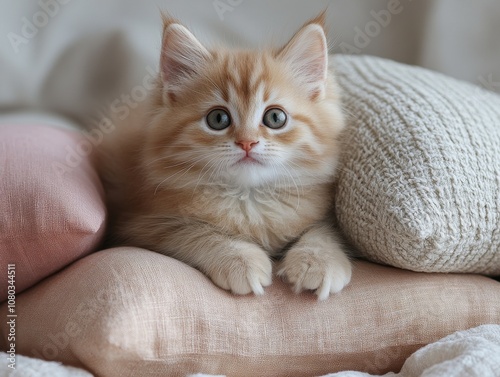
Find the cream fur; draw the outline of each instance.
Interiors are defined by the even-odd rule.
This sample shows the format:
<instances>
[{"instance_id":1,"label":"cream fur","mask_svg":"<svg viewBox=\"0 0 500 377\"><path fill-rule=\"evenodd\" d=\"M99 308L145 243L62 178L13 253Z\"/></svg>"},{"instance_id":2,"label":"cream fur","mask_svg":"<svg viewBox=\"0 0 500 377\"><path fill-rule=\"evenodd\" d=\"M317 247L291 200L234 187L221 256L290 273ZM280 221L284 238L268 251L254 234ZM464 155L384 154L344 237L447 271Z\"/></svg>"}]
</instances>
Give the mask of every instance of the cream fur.
<instances>
[{"instance_id":1,"label":"cream fur","mask_svg":"<svg viewBox=\"0 0 500 377\"><path fill-rule=\"evenodd\" d=\"M279 274L291 282L298 293L303 289L315 290L320 299L326 299L329 293L341 290L350 281L351 269L349 261L327 221L331 205L333 180L339 149L337 138L344 125L338 91L332 75L328 74L326 42L321 19L307 23L281 51L231 51L220 48L212 51L205 49L186 28L167 18L165 24L160 76L157 89L148 102L118 126L118 130L103 143L97 155L110 206L112 242L148 248L179 259L203 271L219 286L236 294L262 294L272 280L272 257L280 255L285 247L295 242L282 262ZM225 108L232 120L231 126L221 131L210 129L204 117L214 108ZM287 115L287 123L283 129L270 129L263 124L263 113L270 108L281 108ZM241 140L252 141L253 148L249 153L237 145Z\"/></svg>"}]
</instances>

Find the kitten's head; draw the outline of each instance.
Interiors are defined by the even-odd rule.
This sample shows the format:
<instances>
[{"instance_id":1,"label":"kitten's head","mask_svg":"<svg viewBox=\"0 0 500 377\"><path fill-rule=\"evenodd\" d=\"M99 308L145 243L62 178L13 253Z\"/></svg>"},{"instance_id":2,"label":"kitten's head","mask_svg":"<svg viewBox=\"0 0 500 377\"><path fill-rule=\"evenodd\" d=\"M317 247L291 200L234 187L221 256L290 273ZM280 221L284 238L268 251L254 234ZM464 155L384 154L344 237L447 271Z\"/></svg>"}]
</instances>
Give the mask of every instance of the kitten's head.
<instances>
[{"instance_id":1,"label":"kitten's head","mask_svg":"<svg viewBox=\"0 0 500 377\"><path fill-rule=\"evenodd\" d=\"M161 72L154 107L155 115L149 126L145 159L151 178L156 182L171 186L184 187L211 184L226 184L240 187L293 186L332 181L339 148L336 139L343 126L343 120L337 89L328 66L328 53L322 15L302 27L284 47L278 50L248 51L237 51L221 48L207 49L182 25L171 19L165 19L160 66Z\"/></svg>"}]
</instances>

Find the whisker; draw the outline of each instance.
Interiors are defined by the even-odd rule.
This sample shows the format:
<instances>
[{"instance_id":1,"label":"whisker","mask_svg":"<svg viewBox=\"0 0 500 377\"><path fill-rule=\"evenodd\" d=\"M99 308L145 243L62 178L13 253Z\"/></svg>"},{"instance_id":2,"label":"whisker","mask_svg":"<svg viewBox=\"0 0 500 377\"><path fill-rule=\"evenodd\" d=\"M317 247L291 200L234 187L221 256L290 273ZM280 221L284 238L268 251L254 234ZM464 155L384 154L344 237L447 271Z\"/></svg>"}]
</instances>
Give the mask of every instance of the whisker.
<instances>
[{"instance_id":1,"label":"whisker","mask_svg":"<svg viewBox=\"0 0 500 377\"><path fill-rule=\"evenodd\" d=\"M155 194L154 192L155 196L160 186L165 182L175 176L181 173L182 173L181 176L177 177L175 181L174 182L178 181L181 178L185 175L200 161L205 157L202 157L202 158L195 160L189 167L182 169L179 171L167 177L159 183L155 190ZM186 162L186 164L188 163L190 162Z\"/></svg>"},{"instance_id":2,"label":"whisker","mask_svg":"<svg viewBox=\"0 0 500 377\"><path fill-rule=\"evenodd\" d=\"M208 161L200 172L199 177L197 181L196 185L193 191L193 195L192 195L193 197L200 183L203 178L207 173L210 170L208 169L206 170L204 174L203 172L207 166L211 164L212 161L216 160L219 156L217 155Z\"/></svg>"},{"instance_id":3,"label":"whisker","mask_svg":"<svg viewBox=\"0 0 500 377\"><path fill-rule=\"evenodd\" d=\"M223 160L219 160L217 165L215 169L213 169L211 174L208 179L208 181L211 185L212 181L212 177L214 177L214 179L218 176L220 171L221 171L224 164L224 162ZM215 177L214 175L215 173Z\"/></svg>"},{"instance_id":4,"label":"whisker","mask_svg":"<svg viewBox=\"0 0 500 377\"><path fill-rule=\"evenodd\" d=\"M297 203L296 210L297 212L300 205L301 193L299 186L293 177L293 176L284 164L280 161L278 161L278 162L283 168L287 173L291 179L295 187L297 195ZM301 185L300 186L303 190L303 186ZM301 180L298 177L299 181Z\"/></svg>"},{"instance_id":5,"label":"whisker","mask_svg":"<svg viewBox=\"0 0 500 377\"><path fill-rule=\"evenodd\" d=\"M199 159L200 160L204 157L208 156L206 155L208 154L200 154L201 156L190 156L191 157L178 163L173 165L168 165L162 167L166 169L188 163L195 160ZM149 162L146 166L149 166L154 163L163 160L172 160L172 156L164 156ZM182 157L181 155L176 155L177 158ZM209 156L216 153L213 153L208 155Z\"/></svg>"},{"instance_id":6,"label":"whisker","mask_svg":"<svg viewBox=\"0 0 500 377\"><path fill-rule=\"evenodd\" d=\"M188 172L196 163L195 161L189 168L178 171L180 172L174 173L174 174L167 177L159 183L155 190L154 194L155 196L160 186L165 182L176 175L186 170L186 171L182 176Z\"/></svg>"}]
</instances>

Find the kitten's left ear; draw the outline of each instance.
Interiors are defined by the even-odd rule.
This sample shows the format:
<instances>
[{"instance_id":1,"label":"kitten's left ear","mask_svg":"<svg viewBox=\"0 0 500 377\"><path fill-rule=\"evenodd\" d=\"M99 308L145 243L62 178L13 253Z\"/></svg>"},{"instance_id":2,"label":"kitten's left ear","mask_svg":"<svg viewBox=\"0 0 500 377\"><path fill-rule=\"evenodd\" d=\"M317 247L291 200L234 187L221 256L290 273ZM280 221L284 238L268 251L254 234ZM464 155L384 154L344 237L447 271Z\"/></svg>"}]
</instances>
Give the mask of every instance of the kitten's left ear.
<instances>
[{"instance_id":1,"label":"kitten's left ear","mask_svg":"<svg viewBox=\"0 0 500 377\"><path fill-rule=\"evenodd\" d=\"M320 99L324 97L325 88L327 79L328 59L328 48L323 24L324 20L324 13L317 18L306 25L300 30L295 35L279 53L278 58L288 64L294 75L309 95L312 100Z\"/></svg>"}]
</instances>

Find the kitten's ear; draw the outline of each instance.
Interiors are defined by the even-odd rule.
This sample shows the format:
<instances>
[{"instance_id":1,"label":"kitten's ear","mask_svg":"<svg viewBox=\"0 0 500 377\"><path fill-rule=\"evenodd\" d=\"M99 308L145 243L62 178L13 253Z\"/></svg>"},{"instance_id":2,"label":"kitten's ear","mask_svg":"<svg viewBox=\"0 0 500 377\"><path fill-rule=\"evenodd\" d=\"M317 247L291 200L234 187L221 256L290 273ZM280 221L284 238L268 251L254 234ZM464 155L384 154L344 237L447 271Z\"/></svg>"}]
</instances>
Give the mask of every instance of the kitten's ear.
<instances>
[{"instance_id":1,"label":"kitten's ear","mask_svg":"<svg viewBox=\"0 0 500 377\"><path fill-rule=\"evenodd\" d=\"M160 74L164 89L164 94L171 98L175 98L175 93L181 89L183 84L184 80L190 78L204 66L210 57L210 53L196 38L189 30L172 19L164 17L164 23L161 55L160 64Z\"/></svg>"},{"instance_id":2,"label":"kitten's ear","mask_svg":"<svg viewBox=\"0 0 500 377\"><path fill-rule=\"evenodd\" d=\"M278 58L288 64L294 75L300 82L303 87L307 92L312 100L323 98L327 79L328 59L328 50L324 27L324 13L301 28L279 53Z\"/></svg>"}]
</instances>

